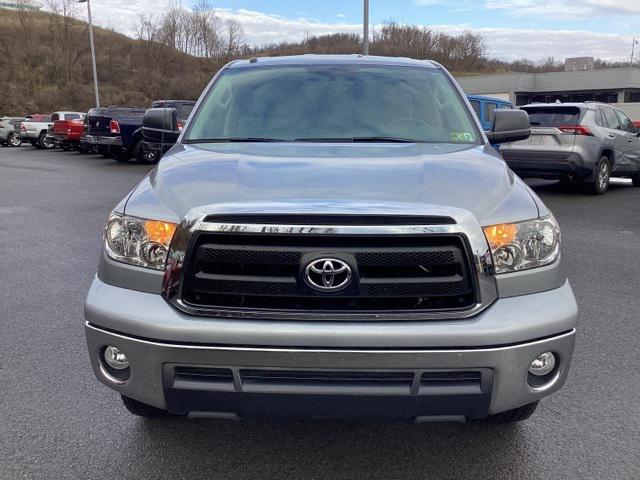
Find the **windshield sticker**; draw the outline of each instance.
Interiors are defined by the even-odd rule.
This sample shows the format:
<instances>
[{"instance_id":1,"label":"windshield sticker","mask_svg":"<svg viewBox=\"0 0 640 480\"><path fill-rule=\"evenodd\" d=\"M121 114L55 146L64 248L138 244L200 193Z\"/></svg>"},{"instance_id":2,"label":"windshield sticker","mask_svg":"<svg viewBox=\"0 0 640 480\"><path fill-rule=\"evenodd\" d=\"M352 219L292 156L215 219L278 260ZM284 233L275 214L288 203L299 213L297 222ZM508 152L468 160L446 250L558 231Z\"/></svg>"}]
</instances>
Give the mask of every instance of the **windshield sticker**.
<instances>
[{"instance_id":1,"label":"windshield sticker","mask_svg":"<svg viewBox=\"0 0 640 480\"><path fill-rule=\"evenodd\" d=\"M471 142L473 141L473 137L471 133L465 132L451 132L450 135L451 140L457 142Z\"/></svg>"}]
</instances>

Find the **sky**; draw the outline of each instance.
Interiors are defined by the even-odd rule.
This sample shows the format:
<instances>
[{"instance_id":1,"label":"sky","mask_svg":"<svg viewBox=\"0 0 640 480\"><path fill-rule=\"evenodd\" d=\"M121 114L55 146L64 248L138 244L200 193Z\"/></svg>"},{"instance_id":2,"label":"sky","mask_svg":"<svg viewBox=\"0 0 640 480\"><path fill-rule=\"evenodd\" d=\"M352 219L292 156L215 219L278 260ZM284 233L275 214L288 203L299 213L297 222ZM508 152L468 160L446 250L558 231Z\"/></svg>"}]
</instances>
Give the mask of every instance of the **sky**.
<instances>
[{"instance_id":1,"label":"sky","mask_svg":"<svg viewBox=\"0 0 640 480\"><path fill-rule=\"evenodd\" d=\"M513 60L525 57L537 62L552 55L559 60L574 56L592 56L613 60L629 60L634 35L640 40L640 0L461 0L457 1L435 0L370 0L370 22L373 29L390 20L403 23L420 25L450 33L459 33L467 30L482 34L490 56L506 60ZM284 40L297 41L309 34L324 34L340 32L362 33L362 0L209 0L212 6L222 18L235 18L241 22L247 43L261 45ZM140 12L157 15L177 4L189 9L196 0L91 0L94 22L133 36L135 20Z\"/></svg>"}]
</instances>

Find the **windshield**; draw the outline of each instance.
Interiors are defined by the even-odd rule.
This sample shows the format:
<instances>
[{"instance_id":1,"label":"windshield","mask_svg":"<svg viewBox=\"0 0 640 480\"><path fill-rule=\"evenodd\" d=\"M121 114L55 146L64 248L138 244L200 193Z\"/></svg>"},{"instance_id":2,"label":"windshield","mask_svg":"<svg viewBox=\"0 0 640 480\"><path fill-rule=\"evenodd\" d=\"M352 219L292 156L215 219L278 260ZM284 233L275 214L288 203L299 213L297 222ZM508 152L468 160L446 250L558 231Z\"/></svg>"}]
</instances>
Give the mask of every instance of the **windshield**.
<instances>
[{"instance_id":1,"label":"windshield","mask_svg":"<svg viewBox=\"0 0 640 480\"><path fill-rule=\"evenodd\" d=\"M229 141L397 141L478 144L478 133L469 111L447 76L439 70L413 67L312 65L308 66L265 67L229 69L220 76L200 107L185 136L184 142Z\"/></svg>"}]
</instances>

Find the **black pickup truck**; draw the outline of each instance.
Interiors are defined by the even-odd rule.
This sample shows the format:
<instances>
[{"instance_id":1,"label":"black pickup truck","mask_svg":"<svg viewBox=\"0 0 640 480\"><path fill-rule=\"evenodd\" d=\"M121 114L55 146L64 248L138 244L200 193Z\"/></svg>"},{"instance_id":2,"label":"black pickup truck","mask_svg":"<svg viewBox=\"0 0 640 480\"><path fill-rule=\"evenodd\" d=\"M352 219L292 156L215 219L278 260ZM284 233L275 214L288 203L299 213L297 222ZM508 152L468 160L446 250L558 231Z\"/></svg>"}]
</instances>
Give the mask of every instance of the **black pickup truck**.
<instances>
[{"instance_id":1,"label":"black pickup truck","mask_svg":"<svg viewBox=\"0 0 640 480\"><path fill-rule=\"evenodd\" d=\"M109 106L90 109L88 113L88 119L86 137L87 144L98 145L101 153L107 153L115 159L122 162L128 162L132 156L138 157L142 148L142 137L139 131L146 109L141 107L131 107Z\"/></svg>"},{"instance_id":2,"label":"black pickup truck","mask_svg":"<svg viewBox=\"0 0 640 480\"><path fill-rule=\"evenodd\" d=\"M132 158L143 163L155 162L159 157L145 148L142 133L142 127L143 119L146 108L140 107L107 106L109 107L94 108L89 111L86 136L86 143L96 145L102 153L107 154L116 160L122 162L129 162ZM184 112L187 117L196 102L179 100L160 100L152 102L152 108L157 107L175 108L179 112Z\"/></svg>"}]
</instances>

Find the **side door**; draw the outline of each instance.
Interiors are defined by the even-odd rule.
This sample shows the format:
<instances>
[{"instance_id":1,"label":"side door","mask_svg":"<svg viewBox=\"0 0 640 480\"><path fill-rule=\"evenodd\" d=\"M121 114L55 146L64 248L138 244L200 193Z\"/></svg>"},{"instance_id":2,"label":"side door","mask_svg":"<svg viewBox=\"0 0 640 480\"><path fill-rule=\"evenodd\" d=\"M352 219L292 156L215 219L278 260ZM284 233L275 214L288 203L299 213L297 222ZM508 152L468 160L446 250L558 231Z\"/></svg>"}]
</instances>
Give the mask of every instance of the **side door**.
<instances>
[{"instance_id":1,"label":"side door","mask_svg":"<svg viewBox=\"0 0 640 480\"><path fill-rule=\"evenodd\" d=\"M620 121L614 109L605 105L601 109L606 125L604 129L608 140L611 140L614 151L614 161L613 170L627 169L628 161L626 154L627 146L627 140L621 128Z\"/></svg>"},{"instance_id":2,"label":"side door","mask_svg":"<svg viewBox=\"0 0 640 480\"><path fill-rule=\"evenodd\" d=\"M640 170L640 139L638 135L638 131L633 123L625 113L617 109L615 111L618 116L620 122L621 130L627 142L625 151L627 167L634 172Z\"/></svg>"}]
</instances>

